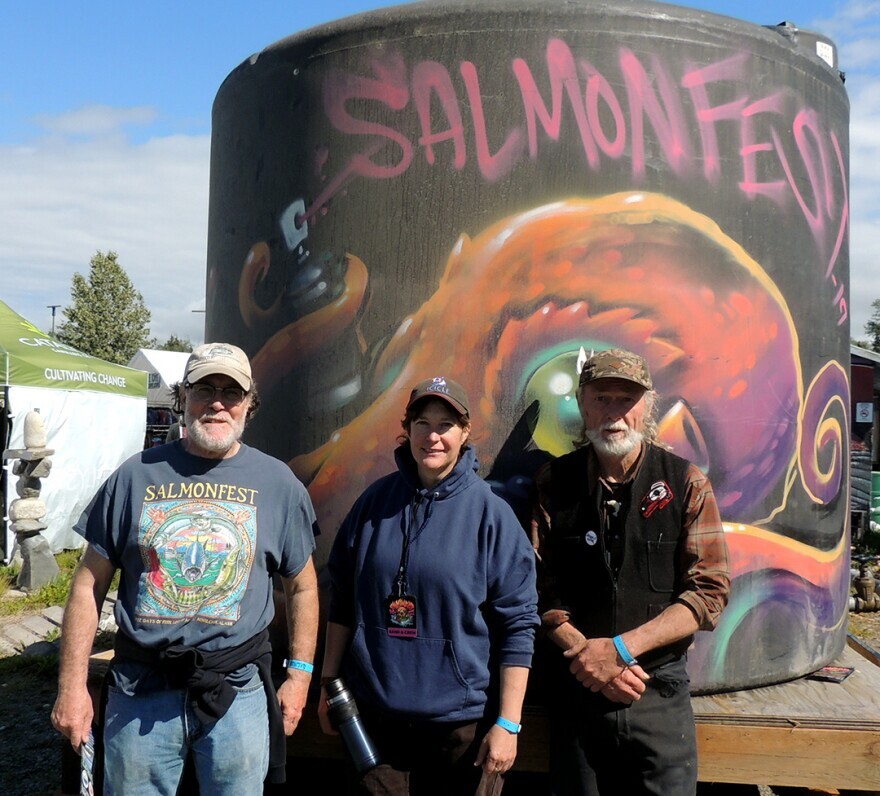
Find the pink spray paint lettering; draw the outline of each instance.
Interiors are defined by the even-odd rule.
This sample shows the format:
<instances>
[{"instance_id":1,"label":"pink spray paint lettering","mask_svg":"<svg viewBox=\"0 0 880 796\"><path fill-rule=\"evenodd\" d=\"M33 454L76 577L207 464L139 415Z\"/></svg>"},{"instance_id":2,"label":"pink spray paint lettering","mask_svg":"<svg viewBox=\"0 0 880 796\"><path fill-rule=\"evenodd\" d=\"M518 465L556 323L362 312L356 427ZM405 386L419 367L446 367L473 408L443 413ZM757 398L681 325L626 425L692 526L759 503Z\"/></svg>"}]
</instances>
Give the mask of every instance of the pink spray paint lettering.
<instances>
[{"instance_id":1,"label":"pink spray paint lettering","mask_svg":"<svg viewBox=\"0 0 880 796\"><path fill-rule=\"evenodd\" d=\"M334 159L332 143L321 149L321 168L330 171L322 191L303 215L306 220L314 217L354 179L386 180L401 177L421 156L429 167L476 168L483 179L493 183L505 177L523 160L536 160L576 129L585 174L601 172L603 159L614 162L629 160L634 188L644 182L650 154L653 169L660 160L682 182L704 181L710 186L736 185L747 201L766 201L801 214L806 223L827 276L841 325L848 318L844 283L833 273L848 228L849 206L846 170L834 124L800 101L791 89L750 81L750 54L736 53L706 66L685 60L676 68L658 56L619 47L615 64L604 73L559 38L550 39L539 65L514 56L504 102L499 104L497 85L485 93L478 63L461 60L455 68L430 59L409 66L401 56L386 53L370 60L365 75L331 69L322 86L325 113L332 127L345 136L345 154ZM720 143L721 133L738 148L723 155ZM760 97L749 93L756 84L763 86Z\"/></svg>"}]
</instances>

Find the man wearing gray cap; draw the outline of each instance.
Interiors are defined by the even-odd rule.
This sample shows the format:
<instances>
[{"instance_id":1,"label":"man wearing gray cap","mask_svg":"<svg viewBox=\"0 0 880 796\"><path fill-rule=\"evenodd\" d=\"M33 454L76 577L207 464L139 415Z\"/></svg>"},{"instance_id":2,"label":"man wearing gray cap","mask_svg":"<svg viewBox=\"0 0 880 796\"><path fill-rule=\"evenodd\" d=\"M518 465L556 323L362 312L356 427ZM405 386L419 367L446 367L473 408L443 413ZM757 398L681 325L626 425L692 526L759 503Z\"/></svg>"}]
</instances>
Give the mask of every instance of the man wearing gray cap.
<instances>
[{"instance_id":1,"label":"man wearing gray cap","mask_svg":"<svg viewBox=\"0 0 880 796\"><path fill-rule=\"evenodd\" d=\"M285 464L239 441L259 401L247 354L230 343L210 343L197 347L188 359L182 382L173 388L187 431L186 437L130 458L103 484L75 527L89 543L74 579L63 621L58 695L52 721L79 752L90 736L94 711L86 685L88 662L101 608L115 572L121 571L115 615L118 626L102 728L103 765L99 770L105 794L175 794L189 757L203 794L263 794L264 781L284 781L286 737L295 730L305 706L313 665L318 623L317 581L313 562L315 515L307 492ZM274 615L273 577L277 575L284 585L289 647L284 680L276 690L271 674L272 650L268 629Z\"/></svg>"},{"instance_id":2,"label":"man wearing gray cap","mask_svg":"<svg viewBox=\"0 0 880 796\"><path fill-rule=\"evenodd\" d=\"M581 369L577 398L585 429L575 451L546 464L538 473L530 536L538 556L539 609L543 633L555 646L545 651L549 660L545 683L551 717L551 777L554 796L627 793L684 796L695 793L697 777L696 740L686 669L686 653L697 630L712 630L727 602L730 586L726 544L715 498L706 476L696 467L656 442L655 395L648 365L642 356L618 348L595 352Z\"/></svg>"}]
</instances>

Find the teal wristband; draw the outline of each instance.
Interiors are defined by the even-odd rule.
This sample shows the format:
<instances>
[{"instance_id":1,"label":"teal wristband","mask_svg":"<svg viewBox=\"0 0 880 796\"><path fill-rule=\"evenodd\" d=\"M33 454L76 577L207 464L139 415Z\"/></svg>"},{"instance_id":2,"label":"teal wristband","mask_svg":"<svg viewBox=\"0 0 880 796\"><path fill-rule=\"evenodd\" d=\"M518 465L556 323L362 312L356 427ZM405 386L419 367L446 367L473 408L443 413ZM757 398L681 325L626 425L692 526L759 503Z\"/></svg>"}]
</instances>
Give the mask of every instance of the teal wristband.
<instances>
[{"instance_id":1,"label":"teal wristband","mask_svg":"<svg viewBox=\"0 0 880 796\"><path fill-rule=\"evenodd\" d=\"M496 720L495 724L501 727L510 733L515 735L520 733L522 728L521 724L518 724L499 716Z\"/></svg>"},{"instance_id":2,"label":"teal wristband","mask_svg":"<svg viewBox=\"0 0 880 796\"><path fill-rule=\"evenodd\" d=\"M620 657L628 668L629 667L638 664L636 658L632 656L625 644L620 635L616 635L612 640L615 647Z\"/></svg>"},{"instance_id":3,"label":"teal wristband","mask_svg":"<svg viewBox=\"0 0 880 796\"><path fill-rule=\"evenodd\" d=\"M298 660L285 660L284 663L285 668L303 671L311 675L315 669L313 664Z\"/></svg>"}]
</instances>

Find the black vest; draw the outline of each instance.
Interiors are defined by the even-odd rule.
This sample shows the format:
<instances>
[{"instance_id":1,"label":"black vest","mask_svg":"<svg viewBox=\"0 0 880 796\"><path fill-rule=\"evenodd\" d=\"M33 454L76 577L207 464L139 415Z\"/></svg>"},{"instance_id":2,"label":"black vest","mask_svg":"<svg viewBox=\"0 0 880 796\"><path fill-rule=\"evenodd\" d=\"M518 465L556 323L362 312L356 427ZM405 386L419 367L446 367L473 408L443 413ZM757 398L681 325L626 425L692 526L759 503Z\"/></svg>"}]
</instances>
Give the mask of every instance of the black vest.
<instances>
[{"instance_id":1,"label":"black vest","mask_svg":"<svg viewBox=\"0 0 880 796\"><path fill-rule=\"evenodd\" d=\"M616 577L606 560L605 533L601 518L602 485L598 482L593 493L588 493L587 466L591 453L586 447L551 462L551 489L549 497L550 531L552 550L552 570L562 604L571 610L573 624L589 637L612 637L643 624L659 614L673 602L682 581L679 545L682 540L682 517L689 462L656 446L648 445L640 468L620 509L624 514L624 547L621 567ZM689 638L639 656L639 664L651 669L682 656L693 640Z\"/></svg>"}]
</instances>

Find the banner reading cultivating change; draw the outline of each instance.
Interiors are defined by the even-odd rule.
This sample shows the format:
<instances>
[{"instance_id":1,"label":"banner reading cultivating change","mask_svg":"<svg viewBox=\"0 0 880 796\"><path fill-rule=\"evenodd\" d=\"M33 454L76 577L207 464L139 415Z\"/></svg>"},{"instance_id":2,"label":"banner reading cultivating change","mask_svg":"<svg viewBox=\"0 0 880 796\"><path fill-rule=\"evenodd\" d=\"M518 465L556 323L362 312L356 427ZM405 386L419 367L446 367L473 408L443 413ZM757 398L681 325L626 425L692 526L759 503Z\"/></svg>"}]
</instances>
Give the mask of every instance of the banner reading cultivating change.
<instances>
[{"instance_id":1,"label":"banner reading cultivating change","mask_svg":"<svg viewBox=\"0 0 880 796\"><path fill-rule=\"evenodd\" d=\"M140 397L146 394L146 373L117 365L86 354L46 334L0 301L0 379L4 385L48 387L70 390L84 389Z\"/></svg>"}]
</instances>

